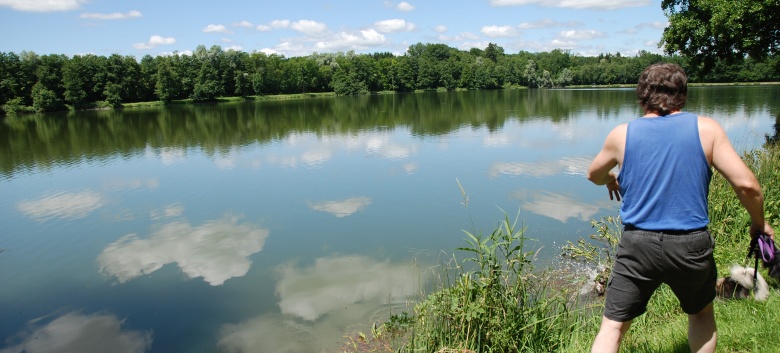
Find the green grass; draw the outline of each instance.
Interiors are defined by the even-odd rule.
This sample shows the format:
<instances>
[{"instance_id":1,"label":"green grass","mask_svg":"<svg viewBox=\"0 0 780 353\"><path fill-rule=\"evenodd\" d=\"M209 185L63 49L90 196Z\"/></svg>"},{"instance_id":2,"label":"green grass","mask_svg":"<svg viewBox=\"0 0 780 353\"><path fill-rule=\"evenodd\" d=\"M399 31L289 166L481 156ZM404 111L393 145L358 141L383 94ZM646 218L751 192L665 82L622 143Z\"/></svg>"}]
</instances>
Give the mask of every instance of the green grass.
<instances>
[{"instance_id":1,"label":"green grass","mask_svg":"<svg viewBox=\"0 0 780 353\"><path fill-rule=\"evenodd\" d=\"M372 335L359 334L343 352L588 352L600 324L603 305L602 299L578 303L572 289L556 284L548 269L540 270L533 267L533 252L528 250L522 227L506 217L491 234L484 236L476 232L466 232L466 247L457 249L469 255L464 259L452 258L442 265L435 288L407 313L399 314L372 330ZM767 301L715 299L714 307L718 331L717 352L729 353L756 352L780 352L780 282L767 277L772 291ZM635 319L622 344L621 352L649 353L654 352L688 353L687 334L687 315L681 311L676 298L667 286L662 286L651 298L647 313ZM727 275L732 264L747 264L745 257L749 240L748 229L750 220L723 176L715 174L710 189L710 229L716 239L715 256L721 277ZM764 188L766 217L776 230L780 228L780 146L767 146L765 150L753 151L744 155L744 159ZM565 247L562 255L577 260L609 266L620 234L619 218L609 217L591 222L595 230L589 241L584 239ZM466 207L469 199L461 187Z\"/></svg>"}]
</instances>

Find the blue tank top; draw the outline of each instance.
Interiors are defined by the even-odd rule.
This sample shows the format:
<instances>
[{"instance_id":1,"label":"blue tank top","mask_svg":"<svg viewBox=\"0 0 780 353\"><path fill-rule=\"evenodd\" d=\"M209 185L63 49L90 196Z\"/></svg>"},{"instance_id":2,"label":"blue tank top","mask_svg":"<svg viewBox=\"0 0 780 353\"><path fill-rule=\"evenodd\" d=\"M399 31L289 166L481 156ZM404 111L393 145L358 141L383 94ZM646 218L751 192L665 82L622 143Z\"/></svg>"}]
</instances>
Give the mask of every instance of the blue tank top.
<instances>
[{"instance_id":1,"label":"blue tank top","mask_svg":"<svg viewBox=\"0 0 780 353\"><path fill-rule=\"evenodd\" d=\"M623 163L618 178L623 199L620 212L623 223L647 230L673 230L686 231L705 227L709 223L708 212L708 193L712 172L701 145L699 136L697 115L685 112L662 117L637 119L628 123Z\"/></svg>"}]
</instances>

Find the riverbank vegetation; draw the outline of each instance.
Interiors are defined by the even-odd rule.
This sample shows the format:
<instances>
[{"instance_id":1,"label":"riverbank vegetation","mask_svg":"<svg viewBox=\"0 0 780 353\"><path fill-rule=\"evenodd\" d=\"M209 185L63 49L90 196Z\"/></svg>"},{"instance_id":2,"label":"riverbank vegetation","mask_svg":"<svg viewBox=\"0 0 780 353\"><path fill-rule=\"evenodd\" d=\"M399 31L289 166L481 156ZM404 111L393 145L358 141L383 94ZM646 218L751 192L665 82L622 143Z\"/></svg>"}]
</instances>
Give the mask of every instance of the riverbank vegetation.
<instances>
[{"instance_id":1,"label":"riverbank vegetation","mask_svg":"<svg viewBox=\"0 0 780 353\"><path fill-rule=\"evenodd\" d=\"M780 56L772 55L759 61L747 57L740 60L716 61L709 73L701 74L682 57L661 55L642 51L632 56L609 53L588 57L573 54L567 50L534 53L528 52L506 53L502 47L492 43L483 49L460 50L443 44L419 43L410 46L401 56L389 53L357 54L353 52L317 53L304 57L286 57L274 54L225 50L218 46L198 46L194 52L155 57L147 55L140 59L114 54L109 56L48 54L0 52L0 113L10 114L47 111L119 108L127 104L143 102L159 102L166 104L178 101L195 102L216 101L223 97L263 97L279 95L301 95L327 93L350 95L378 92L410 92L418 90L496 89L516 87L539 88L549 87L633 84L643 68L652 63L666 61L679 63L690 73L692 82L780 82Z\"/></svg>"},{"instance_id":2,"label":"riverbank vegetation","mask_svg":"<svg viewBox=\"0 0 780 353\"><path fill-rule=\"evenodd\" d=\"M407 312L393 315L384 323L373 328L370 335L359 334L349 339L344 352L587 352L599 327L604 298L582 293L582 282L588 284L594 277L581 277L581 281L571 281L573 273L559 268L533 269L534 249L530 248L517 221L505 218L493 232L486 236L471 232L466 233L466 245L441 268L435 288ZM777 352L776 323L780 321L780 294L778 281L767 277L764 269L763 274L773 290L767 302L716 299L715 308L718 331L718 352ZM683 353L689 351L687 343L687 319L670 289L664 285L652 298L647 313L635 320L623 343L623 351L644 353L657 352ZM715 256L721 278L727 275L732 264L745 265L749 236L747 232L750 220L727 181L717 173L713 178L710 193L710 229L716 240ZM620 236L619 220L612 217L593 221L595 235L564 247L562 256L579 261L578 266L594 266L598 269L610 268L616 244ZM780 226L780 145L767 144L765 149L745 153L744 159L764 187L767 219L776 228Z\"/></svg>"}]
</instances>

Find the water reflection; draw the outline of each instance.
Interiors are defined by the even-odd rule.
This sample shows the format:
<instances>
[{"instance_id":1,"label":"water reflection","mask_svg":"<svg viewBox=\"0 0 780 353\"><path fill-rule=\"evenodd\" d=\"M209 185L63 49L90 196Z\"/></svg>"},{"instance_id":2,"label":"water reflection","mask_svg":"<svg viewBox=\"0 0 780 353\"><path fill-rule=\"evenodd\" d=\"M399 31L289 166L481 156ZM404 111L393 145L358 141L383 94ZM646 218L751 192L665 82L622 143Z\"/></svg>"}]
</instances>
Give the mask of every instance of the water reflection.
<instances>
[{"instance_id":1,"label":"water reflection","mask_svg":"<svg viewBox=\"0 0 780 353\"><path fill-rule=\"evenodd\" d=\"M235 168L237 159L240 157L237 151L231 150L229 153L221 154L214 158L214 163L219 170L227 170Z\"/></svg>"},{"instance_id":2,"label":"water reflection","mask_svg":"<svg viewBox=\"0 0 780 353\"><path fill-rule=\"evenodd\" d=\"M309 202L308 205L311 209L328 213L340 218L351 215L367 207L373 201L367 197L354 197L338 201L326 201L314 203Z\"/></svg>"},{"instance_id":3,"label":"water reflection","mask_svg":"<svg viewBox=\"0 0 780 353\"><path fill-rule=\"evenodd\" d=\"M498 162L493 164L488 172L491 177L495 177L499 175L507 175L518 176L522 175L536 177L543 177L552 176L563 173L570 175L585 175L588 167L590 163L589 159L583 157L579 158L572 158L567 157L557 160L535 163L509 162Z\"/></svg>"},{"instance_id":4,"label":"water reflection","mask_svg":"<svg viewBox=\"0 0 780 353\"><path fill-rule=\"evenodd\" d=\"M394 310L419 292L417 284L423 281L411 265L378 260L360 255L348 256L336 256L317 258L310 267L299 267L294 264L287 264L278 268L280 279L275 287L281 313L268 313L255 316L238 323L229 323L222 325L218 346L224 351L239 353L270 352L307 352L336 351L343 341L343 334L357 323L365 324L375 321L387 320L389 313L386 309Z\"/></svg>"},{"instance_id":5,"label":"water reflection","mask_svg":"<svg viewBox=\"0 0 780 353\"><path fill-rule=\"evenodd\" d=\"M234 353L258 353L269 352L290 353L322 351L322 343L329 335L333 341L344 334L336 328L319 325L315 328L311 325L303 324L284 318L279 315L262 315L236 324L225 324L220 331L220 338L218 345L222 351Z\"/></svg>"},{"instance_id":6,"label":"water reflection","mask_svg":"<svg viewBox=\"0 0 780 353\"><path fill-rule=\"evenodd\" d=\"M521 208L528 211L560 221L565 223L571 218L588 221L601 210L601 207L591 202L579 201L571 197L565 195L549 192L520 190L513 193L513 197L521 201Z\"/></svg>"},{"instance_id":7,"label":"water reflection","mask_svg":"<svg viewBox=\"0 0 780 353\"><path fill-rule=\"evenodd\" d=\"M403 166L404 171L408 174L413 174L418 168L418 164L416 163L410 162L408 163L404 163Z\"/></svg>"},{"instance_id":8,"label":"water reflection","mask_svg":"<svg viewBox=\"0 0 780 353\"><path fill-rule=\"evenodd\" d=\"M162 219L167 218L177 217L182 215L184 211L184 206L177 204L166 205L162 210L152 210L150 213L150 218L154 220L158 220Z\"/></svg>"},{"instance_id":9,"label":"water reflection","mask_svg":"<svg viewBox=\"0 0 780 353\"><path fill-rule=\"evenodd\" d=\"M104 352L127 353L139 353L146 352L152 345L152 331L139 331L122 329L124 321L111 314L98 314L86 315L79 312L69 312L58 317L43 325L48 318L38 318L31 320L28 324L28 329L17 334L14 340L21 342L0 350L0 353L21 353L25 352L46 353L78 352L83 353L100 353Z\"/></svg>"},{"instance_id":10,"label":"water reflection","mask_svg":"<svg viewBox=\"0 0 780 353\"><path fill-rule=\"evenodd\" d=\"M129 180L117 179L113 179L103 184L104 189L108 191L114 191L129 190L134 189L145 188L150 190L159 187L160 183L158 179L154 178L148 179L133 179Z\"/></svg>"},{"instance_id":11,"label":"water reflection","mask_svg":"<svg viewBox=\"0 0 780 353\"><path fill-rule=\"evenodd\" d=\"M164 165L171 165L178 162L184 161L186 157L186 152L183 148L171 147L164 147L157 150L150 148L152 147L147 146L145 150L145 156L152 158L159 158Z\"/></svg>"},{"instance_id":12,"label":"water reflection","mask_svg":"<svg viewBox=\"0 0 780 353\"><path fill-rule=\"evenodd\" d=\"M377 135L369 137L365 142L365 149L368 154L377 156L388 159L408 159L412 153L416 152L416 146L412 145L405 145L388 141L391 136L382 134L384 135Z\"/></svg>"},{"instance_id":13,"label":"water reflection","mask_svg":"<svg viewBox=\"0 0 780 353\"><path fill-rule=\"evenodd\" d=\"M296 316L305 320L313 321L326 314L341 310L353 304L366 301L379 301L385 303L402 302L417 292L418 275L410 266L403 264L395 264L388 261L378 261L369 257L357 256L318 258L310 268L298 268L291 264L283 265L280 269L281 278L276 286L276 293L280 299L279 304L282 313Z\"/></svg>"},{"instance_id":14,"label":"water reflection","mask_svg":"<svg viewBox=\"0 0 780 353\"><path fill-rule=\"evenodd\" d=\"M55 218L66 219L76 219L85 217L103 205L103 199L100 194L93 191L85 191L76 193L68 192L60 192L34 200L22 201L17 204L17 208L26 216L38 221L44 221Z\"/></svg>"},{"instance_id":15,"label":"water reflection","mask_svg":"<svg viewBox=\"0 0 780 353\"><path fill-rule=\"evenodd\" d=\"M227 216L222 219L207 221L203 225L194 227L183 221L177 221L160 226L146 240L134 234L127 234L104 249L97 259L102 273L114 277L121 283L145 274L151 274L167 264L175 263L189 278L202 277L204 281L214 286L221 285L228 279L245 275L249 270L251 262L247 257L262 250L269 231L247 223L239 224L238 217ZM170 212L175 213L178 209L174 207Z\"/></svg>"}]
</instances>

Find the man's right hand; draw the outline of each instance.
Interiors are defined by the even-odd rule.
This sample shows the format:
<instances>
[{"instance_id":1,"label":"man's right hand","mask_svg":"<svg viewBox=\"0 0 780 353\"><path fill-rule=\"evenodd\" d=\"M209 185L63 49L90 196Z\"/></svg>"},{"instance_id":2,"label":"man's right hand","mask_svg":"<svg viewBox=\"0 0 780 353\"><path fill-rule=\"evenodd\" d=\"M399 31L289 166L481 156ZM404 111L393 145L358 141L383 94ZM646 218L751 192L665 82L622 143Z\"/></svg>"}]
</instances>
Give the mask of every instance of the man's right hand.
<instances>
[{"instance_id":1,"label":"man's right hand","mask_svg":"<svg viewBox=\"0 0 780 353\"><path fill-rule=\"evenodd\" d=\"M768 222L764 221L763 224L759 223L760 224L751 224L750 231L751 237L754 238L761 234L764 234L770 237L774 242L775 236L774 230Z\"/></svg>"}]
</instances>

